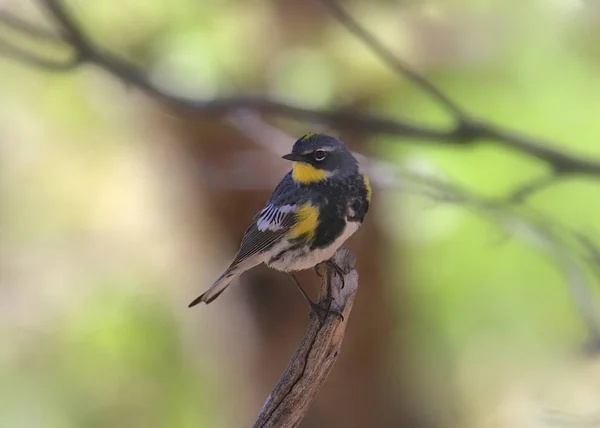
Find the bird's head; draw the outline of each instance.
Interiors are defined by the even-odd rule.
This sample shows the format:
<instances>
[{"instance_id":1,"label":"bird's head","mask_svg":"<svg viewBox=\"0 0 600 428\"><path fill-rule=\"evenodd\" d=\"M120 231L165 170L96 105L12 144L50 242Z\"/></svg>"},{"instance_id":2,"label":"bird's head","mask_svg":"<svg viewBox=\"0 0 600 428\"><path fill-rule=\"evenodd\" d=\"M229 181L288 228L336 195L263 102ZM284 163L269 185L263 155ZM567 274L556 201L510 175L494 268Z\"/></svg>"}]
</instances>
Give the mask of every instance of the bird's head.
<instances>
[{"instance_id":1,"label":"bird's head","mask_svg":"<svg viewBox=\"0 0 600 428\"><path fill-rule=\"evenodd\" d=\"M358 165L356 159L341 141L329 135L312 133L308 133L296 141L291 152L282 158L293 162L293 167L292 176L295 181L302 184L306 184L319 182L328 179L342 178L353 174L358 171Z\"/></svg>"}]
</instances>

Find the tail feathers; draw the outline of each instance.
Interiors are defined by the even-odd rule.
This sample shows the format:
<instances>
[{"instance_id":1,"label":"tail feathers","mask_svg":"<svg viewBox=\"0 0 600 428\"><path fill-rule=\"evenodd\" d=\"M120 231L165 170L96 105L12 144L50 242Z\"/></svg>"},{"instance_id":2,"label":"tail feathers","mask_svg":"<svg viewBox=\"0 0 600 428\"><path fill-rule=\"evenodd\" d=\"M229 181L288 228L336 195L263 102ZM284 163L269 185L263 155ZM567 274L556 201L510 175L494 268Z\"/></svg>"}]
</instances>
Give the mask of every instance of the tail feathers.
<instances>
[{"instance_id":1,"label":"tail feathers","mask_svg":"<svg viewBox=\"0 0 600 428\"><path fill-rule=\"evenodd\" d=\"M245 271L263 262L261 257L254 256L241 262L235 262L210 286L208 290L190 303L187 307L192 307L202 302L208 304L217 298L231 283L233 281Z\"/></svg>"},{"instance_id":2,"label":"tail feathers","mask_svg":"<svg viewBox=\"0 0 600 428\"><path fill-rule=\"evenodd\" d=\"M242 273L240 272L234 272L230 270L227 270L213 283L207 291L192 301L188 306L190 308L202 302L207 304L211 302L217 298L230 284L234 280Z\"/></svg>"}]
</instances>

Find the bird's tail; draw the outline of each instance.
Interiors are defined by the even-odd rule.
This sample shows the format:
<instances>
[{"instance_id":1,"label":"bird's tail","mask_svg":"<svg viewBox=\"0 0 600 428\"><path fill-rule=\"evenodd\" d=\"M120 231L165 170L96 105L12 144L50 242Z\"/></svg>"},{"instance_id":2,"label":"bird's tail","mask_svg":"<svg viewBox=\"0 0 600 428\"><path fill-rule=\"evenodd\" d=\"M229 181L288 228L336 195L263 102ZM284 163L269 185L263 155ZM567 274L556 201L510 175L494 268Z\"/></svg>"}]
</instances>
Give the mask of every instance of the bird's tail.
<instances>
[{"instance_id":1,"label":"bird's tail","mask_svg":"<svg viewBox=\"0 0 600 428\"><path fill-rule=\"evenodd\" d=\"M260 263L259 261L254 263L248 263L249 260L234 266L231 266L212 284L207 291L192 301L188 306L190 308L202 302L208 304L214 300L239 276L248 269Z\"/></svg>"},{"instance_id":2,"label":"bird's tail","mask_svg":"<svg viewBox=\"0 0 600 428\"><path fill-rule=\"evenodd\" d=\"M217 298L229 285L229 284L241 274L241 272L237 273L232 272L228 269L211 285L207 291L192 301L187 307L192 307L202 302L207 304L211 302Z\"/></svg>"}]
</instances>

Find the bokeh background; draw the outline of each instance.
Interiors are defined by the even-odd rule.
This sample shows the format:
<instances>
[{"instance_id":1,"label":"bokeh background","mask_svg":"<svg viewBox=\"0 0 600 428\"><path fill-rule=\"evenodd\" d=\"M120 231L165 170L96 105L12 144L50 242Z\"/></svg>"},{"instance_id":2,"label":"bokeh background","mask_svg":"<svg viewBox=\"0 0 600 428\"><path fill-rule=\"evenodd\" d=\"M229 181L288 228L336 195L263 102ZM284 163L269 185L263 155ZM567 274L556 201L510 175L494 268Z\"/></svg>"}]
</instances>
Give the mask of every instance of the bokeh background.
<instances>
[{"instance_id":1,"label":"bokeh background","mask_svg":"<svg viewBox=\"0 0 600 428\"><path fill-rule=\"evenodd\" d=\"M206 289L233 256L243 231L289 165L248 131L223 117L179 112L130 88L91 65L67 73L49 73L0 58L0 426L9 428L120 427L249 427L303 335L309 311L285 276L257 267L211 305L187 309L188 302ZM499 219L462 205L433 202L423 195L378 187L368 222L347 245L357 253L361 284L340 359L312 407L302 427L600 427L600 358L584 349L588 334L573 302L561 264L534 235L507 230ZM360 109L441 126L450 123L441 108L385 66L314 1L70 0L65 2L97 43L145 66L152 79L179 94L207 98L242 93L262 93L306 107ZM600 7L594 1L416 0L344 2L349 11L401 56L477 117L552 140L576 154L600 157ZM520 184L547 172L543 164L489 143L461 149L262 116L266 129L284 131L268 143L285 152L294 139L309 131L332 132L359 153L441 176L483 196L502 198ZM547 217L599 240L600 188L597 181L578 176L534 194L527 203ZM33 22L48 23L33 0L0 0L0 7ZM42 43L23 40L4 28L0 33L40 52L64 53ZM316 293L318 281L311 271L301 278ZM596 299L600 287L595 276L584 270Z\"/></svg>"}]
</instances>

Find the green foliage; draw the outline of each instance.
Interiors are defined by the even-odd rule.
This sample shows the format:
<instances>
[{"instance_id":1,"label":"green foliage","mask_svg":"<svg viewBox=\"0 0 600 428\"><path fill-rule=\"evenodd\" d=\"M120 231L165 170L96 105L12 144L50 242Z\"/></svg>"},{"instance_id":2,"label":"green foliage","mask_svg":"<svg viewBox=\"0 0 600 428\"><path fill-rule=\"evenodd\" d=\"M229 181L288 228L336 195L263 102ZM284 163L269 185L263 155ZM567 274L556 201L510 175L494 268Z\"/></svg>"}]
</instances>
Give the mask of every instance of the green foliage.
<instances>
[{"instance_id":1,"label":"green foliage","mask_svg":"<svg viewBox=\"0 0 600 428\"><path fill-rule=\"evenodd\" d=\"M205 421L207 427L218 426L212 416L218 406L211 397L209 386L215 382L208 373L195 371L181 345L180 329L171 311L158 296L145 296L124 291L133 281L142 282L140 275L129 278L108 278L100 285L110 291L98 292L86 299L85 305L75 307L56 318L47 321L50 326L38 331L22 331L19 340L29 342L21 348L22 358L15 358L13 370L4 373L0 391L5 407L0 414L0 425L5 426L29 426L37 420L36 426L53 427L83 426L90 427L177 427L199 426L199 421Z\"/></svg>"}]
</instances>

